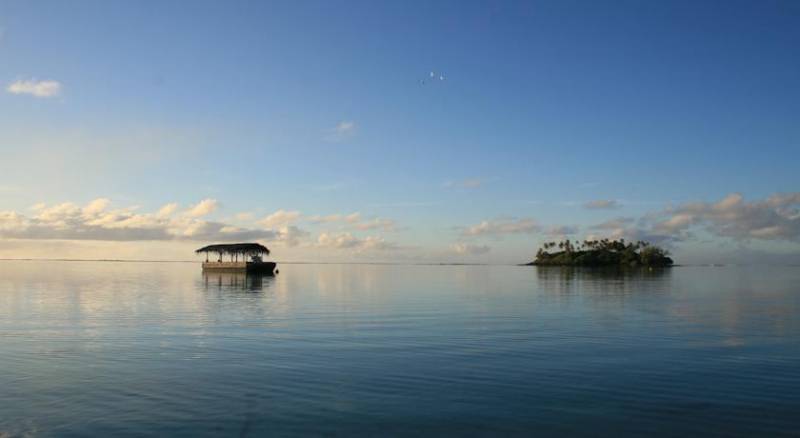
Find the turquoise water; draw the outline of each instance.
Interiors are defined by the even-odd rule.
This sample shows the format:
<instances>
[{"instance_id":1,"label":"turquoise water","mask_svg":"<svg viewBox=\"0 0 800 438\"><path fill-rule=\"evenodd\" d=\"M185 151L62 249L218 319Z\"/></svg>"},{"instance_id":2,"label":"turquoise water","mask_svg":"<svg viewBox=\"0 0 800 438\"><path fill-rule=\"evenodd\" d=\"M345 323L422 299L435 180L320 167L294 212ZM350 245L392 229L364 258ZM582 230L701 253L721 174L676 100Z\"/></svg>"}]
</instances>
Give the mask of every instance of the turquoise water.
<instances>
[{"instance_id":1,"label":"turquoise water","mask_svg":"<svg viewBox=\"0 0 800 438\"><path fill-rule=\"evenodd\" d=\"M449 435L472 436L777 436L800 435L800 268L679 267L663 270L624 273L554 268L465 266L284 265L276 278L202 274L197 264L0 261L0 436L262 436L313 435L346 436Z\"/></svg>"}]
</instances>

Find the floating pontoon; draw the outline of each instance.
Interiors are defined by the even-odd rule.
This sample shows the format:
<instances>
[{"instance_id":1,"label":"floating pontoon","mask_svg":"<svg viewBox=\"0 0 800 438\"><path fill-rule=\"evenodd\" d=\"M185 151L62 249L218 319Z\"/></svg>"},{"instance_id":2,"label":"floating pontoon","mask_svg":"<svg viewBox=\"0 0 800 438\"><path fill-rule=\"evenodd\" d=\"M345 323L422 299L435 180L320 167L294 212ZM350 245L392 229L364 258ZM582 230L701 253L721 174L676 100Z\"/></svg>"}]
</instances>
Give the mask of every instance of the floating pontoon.
<instances>
[{"instance_id":1,"label":"floating pontoon","mask_svg":"<svg viewBox=\"0 0 800 438\"><path fill-rule=\"evenodd\" d=\"M273 274L275 271L276 263L272 262L263 261L263 257L271 254L268 248L258 243L239 243L235 244L219 244L209 245L195 251L198 253L206 253L206 260L202 265L203 271L219 271ZM209 260L209 253L214 253L218 256L216 261ZM223 260L226 255L230 258L228 261Z\"/></svg>"}]
</instances>

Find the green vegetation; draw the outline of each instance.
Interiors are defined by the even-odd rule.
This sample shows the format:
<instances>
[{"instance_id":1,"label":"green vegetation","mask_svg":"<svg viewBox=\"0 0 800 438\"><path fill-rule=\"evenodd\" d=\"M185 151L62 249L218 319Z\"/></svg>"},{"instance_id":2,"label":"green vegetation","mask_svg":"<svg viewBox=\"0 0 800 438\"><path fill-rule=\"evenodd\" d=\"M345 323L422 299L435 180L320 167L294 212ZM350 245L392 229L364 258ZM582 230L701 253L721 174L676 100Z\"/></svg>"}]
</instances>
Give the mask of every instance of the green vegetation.
<instances>
[{"instance_id":1,"label":"green vegetation","mask_svg":"<svg viewBox=\"0 0 800 438\"><path fill-rule=\"evenodd\" d=\"M535 260L528 265L549 266L669 266L674 263L666 250L642 241L634 243L626 243L624 239L616 240L603 239L583 242L566 240L561 242L547 242L538 251ZM557 248L557 251L549 252Z\"/></svg>"}]
</instances>

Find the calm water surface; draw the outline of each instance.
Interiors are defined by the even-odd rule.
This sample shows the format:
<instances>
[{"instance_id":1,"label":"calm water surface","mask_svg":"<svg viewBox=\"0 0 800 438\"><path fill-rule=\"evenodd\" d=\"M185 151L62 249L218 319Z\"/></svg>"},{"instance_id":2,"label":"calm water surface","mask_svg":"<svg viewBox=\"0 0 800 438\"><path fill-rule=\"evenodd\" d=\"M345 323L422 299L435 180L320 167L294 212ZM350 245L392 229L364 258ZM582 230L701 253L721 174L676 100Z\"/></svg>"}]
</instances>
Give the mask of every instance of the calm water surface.
<instances>
[{"instance_id":1,"label":"calm water surface","mask_svg":"<svg viewBox=\"0 0 800 438\"><path fill-rule=\"evenodd\" d=\"M0 436L203 436L325 435L332 436L442 435L663 436L796 436L800 434L800 268L685 267L625 274L556 268L327 265L283 265L275 278L212 274L204 276L196 263L0 262Z\"/></svg>"}]
</instances>

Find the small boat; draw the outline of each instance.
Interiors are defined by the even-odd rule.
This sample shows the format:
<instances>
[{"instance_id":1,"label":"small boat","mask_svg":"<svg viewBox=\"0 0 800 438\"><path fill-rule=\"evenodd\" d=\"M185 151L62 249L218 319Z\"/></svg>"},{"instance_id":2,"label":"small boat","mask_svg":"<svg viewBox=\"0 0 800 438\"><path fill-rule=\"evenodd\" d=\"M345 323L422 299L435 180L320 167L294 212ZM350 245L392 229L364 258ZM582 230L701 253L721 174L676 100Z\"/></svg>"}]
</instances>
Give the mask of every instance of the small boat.
<instances>
[{"instance_id":1,"label":"small boat","mask_svg":"<svg viewBox=\"0 0 800 438\"><path fill-rule=\"evenodd\" d=\"M258 273L270 275L276 273L276 263L263 260L263 256L271 254L268 248L258 243L238 243L234 244L216 244L206 246L195 251L197 253L205 253L207 259L202 264L203 271ZM216 261L209 260L209 253L216 253L218 256ZM228 261L224 260L225 255L229 257Z\"/></svg>"}]
</instances>

